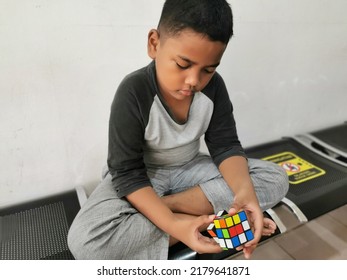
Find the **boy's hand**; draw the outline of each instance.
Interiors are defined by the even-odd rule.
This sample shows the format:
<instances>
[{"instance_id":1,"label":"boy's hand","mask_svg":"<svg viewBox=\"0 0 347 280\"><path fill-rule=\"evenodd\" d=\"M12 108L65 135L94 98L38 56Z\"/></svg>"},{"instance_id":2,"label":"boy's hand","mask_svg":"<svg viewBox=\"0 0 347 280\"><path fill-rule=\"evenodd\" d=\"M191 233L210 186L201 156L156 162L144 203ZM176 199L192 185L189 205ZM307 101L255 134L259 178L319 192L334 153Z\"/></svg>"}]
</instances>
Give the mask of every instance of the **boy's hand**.
<instances>
[{"instance_id":1,"label":"boy's hand","mask_svg":"<svg viewBox=\"0 0 347 280\"><path fill-rule=\"evenodd\" d=\"M234 199L232 207L228 212L232 216L242 209L246 211L250 224L254 231L254 239L237 249L241 249L244 251L245 258L249 258L257 245L261 237L263 228L263 214L254 190L254 186L249 173L248 164L246 159L240 156L233 156L224 160L219 167L221 173L234 194Z\"/></svg>"},{"instance_id":2,"label":"boy's hand","mask_svg":"<svg viewBox=\"0 0 347 280\"><path fill-rule=\"evenodd\" d=\"M248 219L254 233L254 239L248 242L242 246L238 247L237 250L243 250L244 255L246 259L250 258L258 243L262 235L263 227L263 219L264 219L262 211L259 206L257 200L251 200L247 203L242 201L249 201L249 198L243 198L241 194L235 197L235 199L232 208L228 212L228 214L233 215L240 211L242 209L246 211Z\"/></svg>"},{"instance_id":3,"label":"boy's hand","mask_svg":"<svg viewBox=\"0 0 347 280\"><path fill-rule=\"evenodd\" d=\"M203 216L195 217L192 219L179 219L175 226L176 230L175 231L175 237L193 250L200 254L205 253L218 253L222 251L222 248L217 244L213 238L210 238L201 234L200 231L202 228L206 228L213 220L215 216L213 215L209 216L205 215Z\"/></svg>"}]
</instances>

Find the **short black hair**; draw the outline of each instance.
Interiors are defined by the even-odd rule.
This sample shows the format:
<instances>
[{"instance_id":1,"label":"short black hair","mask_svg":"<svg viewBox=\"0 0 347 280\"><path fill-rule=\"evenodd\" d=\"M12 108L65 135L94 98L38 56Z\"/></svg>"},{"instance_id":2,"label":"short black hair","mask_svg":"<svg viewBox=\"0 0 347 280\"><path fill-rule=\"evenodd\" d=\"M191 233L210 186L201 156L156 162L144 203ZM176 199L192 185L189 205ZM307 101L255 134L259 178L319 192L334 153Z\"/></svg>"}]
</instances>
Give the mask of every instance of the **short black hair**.
<instances>
[{"instance_id":1,"label":"short black hair","mask_svg":"<svg viewBox=\"0 0 347 280\"><path fill-rule=\"evenodd\" d=\"M158 30L162 30L172 36L179 34L183 30L187 28L191 29L198 33L208 36L211 41L219 41L226 44L228 43L233 34L233 17L231 7L226 0L166 0L164 4L161 16L159 21Z\"/></svg>"}]
</instances>

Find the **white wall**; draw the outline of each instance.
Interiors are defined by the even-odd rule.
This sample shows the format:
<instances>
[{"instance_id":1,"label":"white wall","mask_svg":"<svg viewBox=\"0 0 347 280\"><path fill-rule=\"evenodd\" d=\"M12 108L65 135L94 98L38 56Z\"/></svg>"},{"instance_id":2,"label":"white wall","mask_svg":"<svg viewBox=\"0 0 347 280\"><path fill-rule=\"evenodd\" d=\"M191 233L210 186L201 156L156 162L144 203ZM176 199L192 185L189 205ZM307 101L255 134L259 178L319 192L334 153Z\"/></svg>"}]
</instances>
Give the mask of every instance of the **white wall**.
<instances>
[{"instance_id":1,"label":"white wall","mask_svg":"<svg viewBox=\"0 0 347 280\"><path fill-rule=\"evenodd\" d=\"M157 26L163 0L133 0L129 1L107 0L62 0L58 1L38 0L0 0L0 207L73 188L78 185L84 185L89 193L100 179L101 168L106 163L107 149L107 130L110 105L117 86L124 75L148 63L149 59L146 53L146 39L148 30ZM230 43L219 71L224 76L234 105L240 139L246 147L290 135L313 130L347 121L346 104L347 74L347 19L344 14L347 9L347 0L231 0L235 18L235 36Z\"/></svg>"},{"instance_id":2,"label":"white wall","mask_svg":"<svg viewBox=\"0 0 347 280\"><path fill-rule=\"evenodd\" d=\"M345 14L347 7L347 0L249 0L243 1L233 0L232 4L235 16L235 36L232 40L221 68L230 90L230 94L233 102L241 140L247 146L294 134L310 131L341 123L347 119L347 18Z\"/></svg>"}]
</instances>

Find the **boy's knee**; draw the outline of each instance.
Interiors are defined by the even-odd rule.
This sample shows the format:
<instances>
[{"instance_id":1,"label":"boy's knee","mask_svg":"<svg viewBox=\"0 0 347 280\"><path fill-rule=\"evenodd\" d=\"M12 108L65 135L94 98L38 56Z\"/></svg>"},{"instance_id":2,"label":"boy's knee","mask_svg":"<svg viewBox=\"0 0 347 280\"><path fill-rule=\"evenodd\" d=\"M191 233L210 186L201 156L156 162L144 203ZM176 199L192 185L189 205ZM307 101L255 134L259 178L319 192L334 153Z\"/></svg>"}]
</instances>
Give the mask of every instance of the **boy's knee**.
<instances>
[{"instance_id":1,"label":"boy's knee","mask_svg":"<svg viewBox=\"0 0 347 280\"><path fill-rule=\"evenodd\" d=\"M92 243L90 239L90 236L88 236L88 232L87 230L83 230L78 224L74 223L73 223L68 232L67 241L68 247L70 251L74 258L78 260L96 259L100 258L95 254L99 251L94 249L97 249L95 248L91 248Z\"/></svg>"},{"instance_id":2,"label":"boy's knee","mask_svg":"<svg viewBox=\"0 0 347 280\"><path fill-rule=\"evenodd\" d=\"M73 225L72 226L69 230L67 238L67 241L68 247L75 259L85 259L85 257L83 255L84 250L83 249L83 243L84 238L83 237L83 233L79 232L76 231Z\"/></svg>"}]
</instances>

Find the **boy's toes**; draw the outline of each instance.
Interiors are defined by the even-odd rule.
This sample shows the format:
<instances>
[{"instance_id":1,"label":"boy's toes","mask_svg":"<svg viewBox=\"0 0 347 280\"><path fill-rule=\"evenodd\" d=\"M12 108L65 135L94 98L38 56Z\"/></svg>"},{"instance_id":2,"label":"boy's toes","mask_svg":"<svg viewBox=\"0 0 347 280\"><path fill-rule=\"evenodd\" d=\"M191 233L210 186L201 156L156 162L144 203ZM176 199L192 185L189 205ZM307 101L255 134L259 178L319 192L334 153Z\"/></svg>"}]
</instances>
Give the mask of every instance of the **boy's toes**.
<instances>
[{"instance_id":1,"label":"boy's toes","mask_svg":"<svg viewBox=\"0 0 347 280\"><path fill-rule=\"evenodd\" d=\"M275 231L277 227L274 221L268 218L264 218L263 223L263 228L262 235L264 236L268 236L272 235Z\"/></svg>"}]
</instances>

